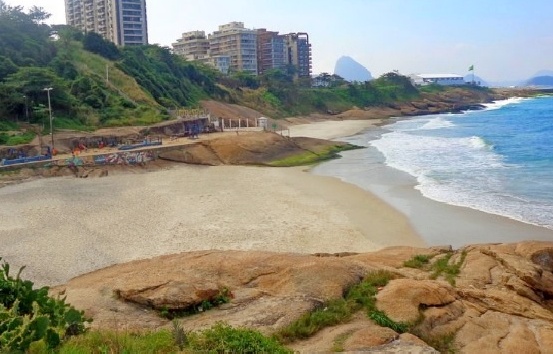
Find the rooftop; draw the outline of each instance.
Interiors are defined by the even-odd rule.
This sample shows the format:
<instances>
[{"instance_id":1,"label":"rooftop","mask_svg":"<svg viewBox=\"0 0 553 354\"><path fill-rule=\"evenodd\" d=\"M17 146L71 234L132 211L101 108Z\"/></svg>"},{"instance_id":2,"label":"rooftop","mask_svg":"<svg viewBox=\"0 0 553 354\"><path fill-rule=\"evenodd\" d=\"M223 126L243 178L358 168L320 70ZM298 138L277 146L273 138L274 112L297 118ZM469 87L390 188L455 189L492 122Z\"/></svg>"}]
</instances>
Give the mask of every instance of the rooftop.
<instances>
[{"instance_id":1,"label":"rooftop","mask_svg":"<svg viewBox=\"0 0 553 354\"><path fill-rule=\"evenodd\" d=\"M454 74L416 74L414 75L424 79L425 78L463 78L463 76L462 75Z\"/></svg>"}]
</instances>

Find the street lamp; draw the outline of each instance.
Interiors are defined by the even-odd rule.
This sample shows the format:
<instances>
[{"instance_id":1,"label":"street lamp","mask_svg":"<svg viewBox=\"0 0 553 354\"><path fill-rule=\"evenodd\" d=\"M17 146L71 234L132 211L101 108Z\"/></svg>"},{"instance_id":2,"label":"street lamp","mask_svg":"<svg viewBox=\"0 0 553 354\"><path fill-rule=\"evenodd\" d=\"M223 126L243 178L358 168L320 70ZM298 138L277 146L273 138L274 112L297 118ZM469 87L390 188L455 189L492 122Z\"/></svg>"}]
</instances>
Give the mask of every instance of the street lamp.
<instances>
[{"instance_id":1,"label":"street lamp","mask_svg":"<svg viewBox=\"0 0 553 354\"><path fill-rule=\"evenodd\" d=\"M53 121L51 104L50 95L50 91L54 88L48 87L50 88L45 88L42 90L47 91L48 99L49 114L50 124L51 145L51 152L53 155L54 148L54 144L53 125Z\"/></svg>"},{"instance_id":2,"label":"street lamp","mask_svg":"<svg viewBox=\"0 0 553 354\"><path fill-rule=\"evenodd\" d=\"M27 122L29 122L29 113L28 109L27 96L25 95L23 95L25 107L25 114Z\"/></svg>"}]
</instances>

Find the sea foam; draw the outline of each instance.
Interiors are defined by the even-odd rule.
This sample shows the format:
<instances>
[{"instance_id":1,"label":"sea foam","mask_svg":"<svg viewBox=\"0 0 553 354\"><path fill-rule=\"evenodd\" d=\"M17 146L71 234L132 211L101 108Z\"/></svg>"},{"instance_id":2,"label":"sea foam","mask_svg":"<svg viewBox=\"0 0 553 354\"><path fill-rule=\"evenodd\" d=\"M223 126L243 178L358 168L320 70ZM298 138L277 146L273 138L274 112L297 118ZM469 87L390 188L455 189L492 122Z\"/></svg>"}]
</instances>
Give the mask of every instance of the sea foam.
<instances>
[{"instance_id":1,"label":"sea foam","mask_svg":"<svg viewBox=\"0 0 553 354\"><path fill-rule=\"evenodd\" d=\"M546 227L553 228L553 156L546 151L553 152L551 124L553 116L544 113L553 110L553 98L538 100L514 98L486 105L486 110L474 111L467 115L455 115L451 116L437 115L398 121L383 128L390 131L369 142L384 155L386 165L410 174L418 180L416 188L426 197L448 204L467 207Z\"/></svg>"}]
</instances>

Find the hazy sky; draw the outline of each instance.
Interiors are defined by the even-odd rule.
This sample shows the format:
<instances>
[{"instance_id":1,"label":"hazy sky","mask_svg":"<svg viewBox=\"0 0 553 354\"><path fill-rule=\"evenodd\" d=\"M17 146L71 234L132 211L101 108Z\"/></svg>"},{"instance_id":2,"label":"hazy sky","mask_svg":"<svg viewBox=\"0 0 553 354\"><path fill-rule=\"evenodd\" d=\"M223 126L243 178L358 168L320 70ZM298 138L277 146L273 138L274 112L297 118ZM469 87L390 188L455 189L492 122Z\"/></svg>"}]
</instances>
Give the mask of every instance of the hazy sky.
<instances>
[{"instance_id":1,"label":"hazy sky","mask_svg":"<svg viewBox=\"0 0 553 354\"><path fill-rule=\"evenodd\" d=\"M553 70L553 0L156 0L147 0L150 43L170 46L184 31L205 30L207 34L217 29L219 25L234 21L244 22L246 28L265 28L283 33L308 31L312 45L314 73L333 72L336 60L343 55L350 56L365 66L375 76L397 69L403 74L418 73L449 73L466 74L469 66L474 64L475 74L489 81L527 79L541 69ZM48 23L65 23L64 0L5 0L9 5L41 6L54 15Z\"/></svg>"}]
</instances>

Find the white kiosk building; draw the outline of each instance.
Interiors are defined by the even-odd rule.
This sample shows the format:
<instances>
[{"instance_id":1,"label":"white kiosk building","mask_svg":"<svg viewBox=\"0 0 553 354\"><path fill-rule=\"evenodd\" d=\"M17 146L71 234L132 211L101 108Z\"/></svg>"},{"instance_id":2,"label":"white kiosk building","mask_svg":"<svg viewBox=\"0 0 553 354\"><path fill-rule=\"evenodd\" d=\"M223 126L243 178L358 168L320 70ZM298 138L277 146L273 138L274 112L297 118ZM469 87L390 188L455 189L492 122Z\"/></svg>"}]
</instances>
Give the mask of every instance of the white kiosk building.
<instances>
[{"instance_id":1,"label":"white kiosk building","mask_svg":"<svg viewBox=\"0 0 553 354\"><path fill-rule=\"evenodd\" d=\"M433 84L451 86L466 85L466 83L463 76L455 74L411 74L411 79L415 85L422 86Z\"/></svg>"}]
</instances>

